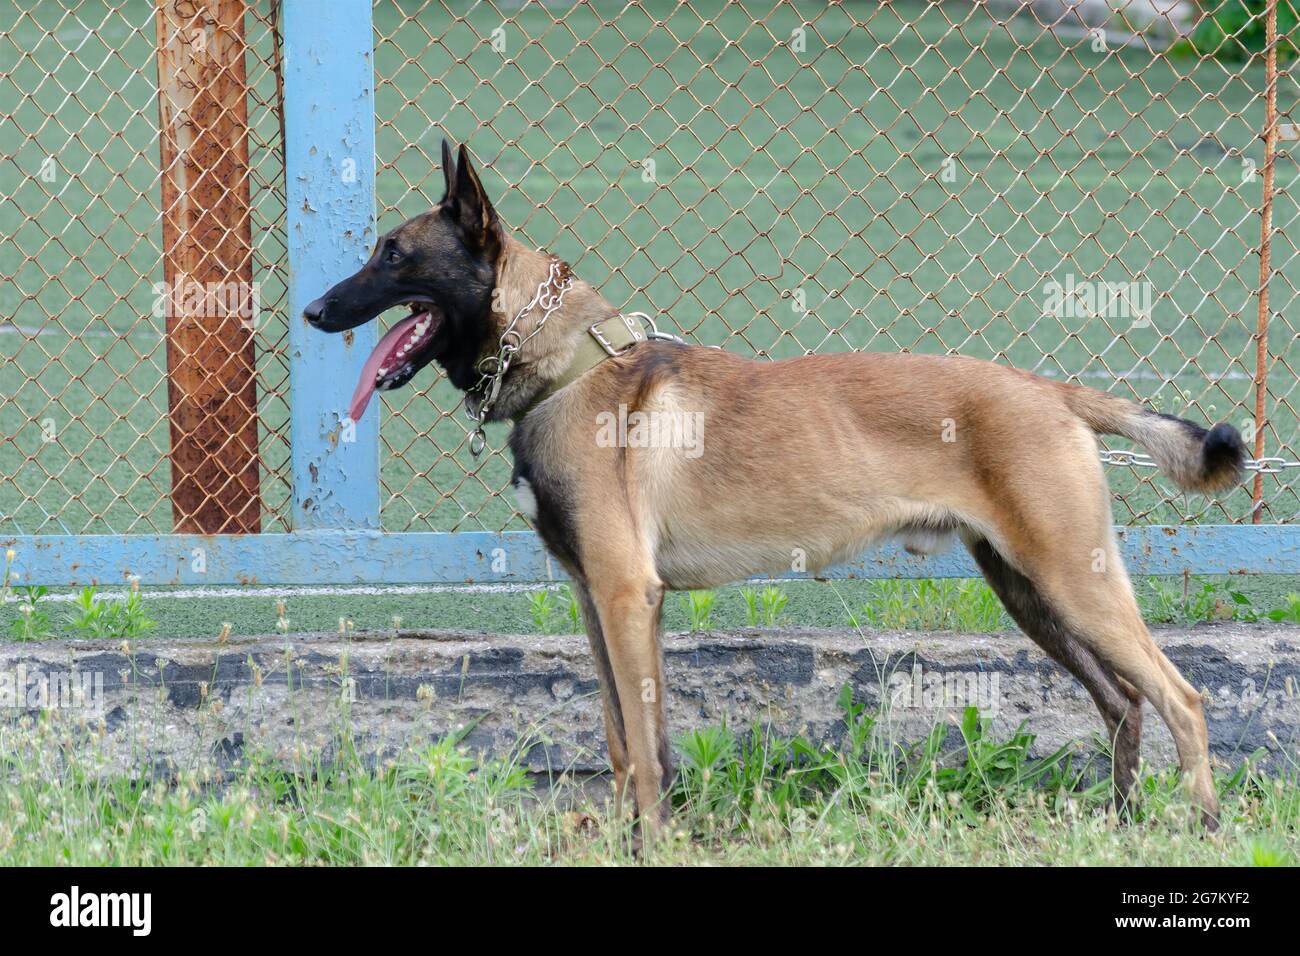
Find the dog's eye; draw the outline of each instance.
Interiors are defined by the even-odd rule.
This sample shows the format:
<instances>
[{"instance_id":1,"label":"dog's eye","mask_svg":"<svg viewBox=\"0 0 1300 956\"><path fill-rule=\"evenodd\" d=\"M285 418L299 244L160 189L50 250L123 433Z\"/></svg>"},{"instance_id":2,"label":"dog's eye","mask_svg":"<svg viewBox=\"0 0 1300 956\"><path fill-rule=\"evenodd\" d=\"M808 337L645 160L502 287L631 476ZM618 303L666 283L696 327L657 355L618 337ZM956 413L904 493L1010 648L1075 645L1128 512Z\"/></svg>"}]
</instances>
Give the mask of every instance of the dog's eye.
<instances>
[{"instance_id":1,"label":"dog's eye","mask_svg":"<svg viewBox=\"0 0 1300 956\"><path fill-rule=\"evenodd\" d=\"M386 257L386 261L389 263L398 263L402 258L402 254L396 249L390 249Z\"/></svg>"}]
</instances>

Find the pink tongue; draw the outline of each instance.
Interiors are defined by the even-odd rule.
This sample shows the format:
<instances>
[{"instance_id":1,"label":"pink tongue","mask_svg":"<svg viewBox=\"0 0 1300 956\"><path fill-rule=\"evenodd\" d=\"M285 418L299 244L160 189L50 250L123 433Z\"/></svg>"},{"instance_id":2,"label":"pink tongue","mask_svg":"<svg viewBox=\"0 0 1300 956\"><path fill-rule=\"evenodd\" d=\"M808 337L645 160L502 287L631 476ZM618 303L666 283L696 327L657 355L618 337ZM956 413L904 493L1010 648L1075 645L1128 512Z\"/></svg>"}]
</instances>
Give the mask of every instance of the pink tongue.
<instances>
[{"instance_id":1,"label":"pink tongue","mask_svg":"<svg viewBox=\"0 0 1300 956\"><path fill-rule=\"evenodd\" d=\"M363 367L358 384L351 401L350 418L355 423L360 421L376 388L376 381L380 367L386 367L390 355L397 347L399 340L407 336L418 321L426 317L428 313L418 313L409 316L396 324L383 336Z\"/></svg>"}]
</instances>

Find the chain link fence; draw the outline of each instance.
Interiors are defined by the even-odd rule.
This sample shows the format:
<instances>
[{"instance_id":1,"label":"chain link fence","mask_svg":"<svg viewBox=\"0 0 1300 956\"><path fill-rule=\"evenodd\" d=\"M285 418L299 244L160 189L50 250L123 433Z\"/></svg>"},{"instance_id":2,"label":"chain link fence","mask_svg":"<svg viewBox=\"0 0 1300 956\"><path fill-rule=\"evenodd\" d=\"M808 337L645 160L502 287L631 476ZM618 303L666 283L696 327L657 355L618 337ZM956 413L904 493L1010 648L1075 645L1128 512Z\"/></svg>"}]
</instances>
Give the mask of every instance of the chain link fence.
<instances>
[{"instance_id":1,"label":"chain link fence","mask_svg":"<svg viewBox=\"0 0 1300 956\"><path fill-rule=\"evenodd\" d=\"M182 35L190 43L214 32L183 3L167 2L167 24L153 3L130 0L53 0L37 4L0 2L0 234L0 281L5 289L0 331L0 442L4 481L0 486L0 528L9 533L166 533L184 525L190 515L174 507L172 453L179 437L169 433L167 330L173 285L182 297L187 290L164 272L164 220L179 212L163 200L166 177L182 178L195 161L214 167L222 157L179 155L164 165L160 132L160 79L165 93L176 73L160 68L156 50ZM288 366L285 353L284 194L275 12L271 2L248 4L231 56L242 65L246 122L226 148L247 152L239 176L224 187L248 193L239 219L197 233L199 258L215 254L226 233L243 229L252 238L227 266L256 287L261 304L253 328L256 448L250 450L262 531L286 530L281 517L289 497ZM221 410L215 405L200 410L194 430L206 428ZM214 391L225 390L229 369L212 364ZM176 358L185 365L195 359L189 350Z\"/></svg>"},{"instance_id":2,"label":"chain link fence","mask_svg":"<svg viewBox=\"0 0 1300 956\"><path fill-rule=\"evenodd\" d=\"M1238 424L1260 455L1294 461L1300 453L1297 382L1295 164L1288 135L1297 95L1286 45L1274 68L1260 52L1269 3L1166 0L1052 3L913 2L828 4L701 2L458 3L376 0L374 54L380 231L426 209L441 197L440 140L468 143L504 220L523 240L559 254L617 305L652 312L689 339L766 359L847 349L959 352L1133 396L1171 413ZM4 140L1 274L9 296L0 332L4 526L17 533L173 530L166 326L153 307L165 249L156 8L144 0L1 4L0 134ZM261 306L254 328L259 528L284 531L289 492L282 137L279 110L277 8L251 2L242 17L247 96L249 255ZM504 491L510 467L502 450L473 461L459 394L429 373L382 399L382 520L385 531L503 530L526 527ZM1296 469L1275 469L1220 499L1182 498L1152 469L1109 467L1118 524L1293 522L1300 514ZM1205 27L1216 23L1234 47L1207 52ZM1278 22L1295 25L1292 3L1281 0ZM1261 250L1270 300L1261 312Z\"/></svg>"}]
</instances>

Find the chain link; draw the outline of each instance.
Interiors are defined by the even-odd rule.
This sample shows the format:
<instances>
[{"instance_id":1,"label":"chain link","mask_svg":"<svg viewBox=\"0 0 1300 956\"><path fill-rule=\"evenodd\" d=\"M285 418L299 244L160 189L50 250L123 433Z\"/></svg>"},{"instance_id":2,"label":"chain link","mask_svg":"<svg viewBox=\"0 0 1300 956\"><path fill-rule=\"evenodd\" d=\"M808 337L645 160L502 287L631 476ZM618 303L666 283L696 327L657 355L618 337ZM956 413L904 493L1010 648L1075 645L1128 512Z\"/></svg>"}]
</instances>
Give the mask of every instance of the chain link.
<instances>
[{"instance_id":1,"label":"chain link","mask_svg":"<svg viewBox=\"0 0 1300 956\"><path fill-rule=\"evenodd\" d=\"M1214 20L1219 3L1181 5L1140 34L1145 50L1110 42L1144 3L1077 6L1099 31L1085 36L1035 15L1038 3L796 4L786 0L631 0L615 19L584 3L560 7L375 0L373 30L379 213L387 228L441 201L438 143L444 133L495 173L493 196L503 219L530 247L551 249L619 302L639 302L684 339L766 359L851 349L965 354L1099 386L1138 400L1175 400L1191 417L1257 424L1270 452L1247 466L1272 478L1262 505L1269 521L1300 521L1300 264L1295 166L1279 146L1271 228L1260 221L1268 90L1285 97L1297 71L1287 62L1272 85L1260 56L1224 61L1205 51L1173 60L1163 44ZM0 277L16 294L0 328L0 525L15 533L164 533L173 531L166 331L153 286L163 275L166 168L161 163L157 9L133 0L64 0L57 4L14 4L0 31L9 51L0 119L10 133L0 199L14 215L0 254ZM244 25L251 261L260 306L255 335L262 530L287 531L293 506L281 62L303 53L279 28L279 1L248 0ZM382 527L389 531L505 530L525 525L506 495L506 470L475 467L465 446L485 450L478 407L468 426L458 413L464 394L429 371L426 386L384 393ZM1186 513L1180 498L1137 473L1114 473L1118 524L1170 521ZM1219 523L1260 508L1248 487L1195 503L1195 520ZM483 369L481 398L488 398L523 344L522 334L502 340ZM1258 336L1261 244L1272 235L1267 336ZM1134 468L1155 467L1149 456L1115 451L1102 461ZM193 233L209 254L226 240ZM1245 38L1261 20L1224 30ZM850 80L867 95L844 98Z\"/></svg>"},{"instance_id":2,"label":"chain link","mask_svg":"<svg viewBox=\"0 0 1300 956\"><path fill-rule=\"evenodd\" d=\"M239 525L258 510L262 532L289 531L292 508L284 161L280 102L282 41L275 2L260 0L239 4L145 4L129 0L69 0L56 4L5 3L0 29L4 55L0 118L6 141L0 200L7 216L0 260L6 307L0 326L0 534L167 534L220 506L240 508ZM220 354L224 364L193 381L207 396L183 427L172 417L168 379L168 325L191 337L175 349L192 369ZM214 468L200 480L185 480L192 493L174 498L173 451L209 441ZM232 429L223 411L234 401L247 413L249 371L256 375L256 426ZM246 326L256 358L251 371L244 350L231 351L228 316ZM219 196L209 206L186 206L181 195L203 185ZM180 138L191 146L164 163L164 142ZM257 455L251 471L227 470L226 462ZM164 184L186 178L186 189L164 198ZM168 261L199 265L192 275L163 265ZM216 184L210 171L220 168L230 179ZM159 65L158 46L177 58ZM247 502L251 484L261 504ZM245 111L236 108L242 85Z\"/></svg>"},{"instance_id":3,"label":"chain link","mask_svg":"<svg viewBox=\"0 0 1300 956\"><path fill-rule=\"evenodd\" d=\"M1279 164L1275 189L1267 382L1259 383L1257 311L1266 79L1260 56L1226 62L1204 52L1174 58L1164 47L1212 18L1220 2L1181 5L1140 33L1142 49L1122 45L1138 3L1072 5L1091 31L1083 35L1031 3L796 4L786 0L633 0L606 18L588 3L556 7L378 0L374 68L381 154L402 158L380 165L378 190L385 220L394 224L441 197L436 130L466 143L499 182L492 194L503 220L530 246L554 251L618 304L651 312L666 332L763 360L850 350L963 354L1096 386L1138 401L1173 401L1191 417L1265 426L1268 454L1300 459L1300 341L1296 337L1300 285L1294 165ZM505 469L473 468L459 408L463 394L439 385L385 394L383 498L386 530L499 530L524 526L508 495ZM1114 471L1116 523L1173 522L1189 511L1183 498L1139 471ZM1268 479L1268 521L1300 521L1300 470ZM1237 521L1252 504L1248 487L1194 503L1196 521ZM410 435L427 436L439 458L433 467L410 453ZM1254 413L1259 393L1265 394L1267 426Z\"/></svg>"},{"instance_id":4,"label":"chain link","mask_svg":"<svg viewBox=\"0 0 1300 956\"><path fill-rule=\"evenodd\" d=\"M502 382L515 356L525 344L539 333L554 312L560 308L564 297L573 284L573 272L563 261L552 254L547 278L539 285L533 298L515 315L500 337L498 352L481 359L476 367L482 378L466 393L464 406L467 415L475 424L470 441L470 452L474 458L480 457L486 447L485 424L498 399ZM541 317L530 332L521 339L516 327L522 318L537 308L543 309Z\"/></svg>"},{"instance_id":5,"label":"chain link","mask_svg":"<svg viewBox=\"0 0 1300 956\"><path fill-rule=\"evenodd\" d=\"M1103 451L1100 456L1102 464L1129 467L1159 467L1158 463L1147 454L1122 450ZM1244 469L1265 474L1281 474L1285 469L1300 468L1300 461L1292 461L1279 457L1265 457L1258 459L1247 459L1244 464Z\"/></svg>"}]
</instances>

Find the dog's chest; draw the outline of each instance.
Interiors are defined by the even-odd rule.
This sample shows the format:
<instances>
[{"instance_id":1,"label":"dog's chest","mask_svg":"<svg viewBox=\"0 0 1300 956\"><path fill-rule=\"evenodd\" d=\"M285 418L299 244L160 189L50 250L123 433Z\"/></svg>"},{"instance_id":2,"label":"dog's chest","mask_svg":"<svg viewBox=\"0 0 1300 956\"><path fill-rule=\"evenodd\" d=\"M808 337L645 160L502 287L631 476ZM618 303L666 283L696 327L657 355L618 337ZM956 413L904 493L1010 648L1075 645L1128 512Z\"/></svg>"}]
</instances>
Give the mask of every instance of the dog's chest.
<instances>
[{"instance_id":1,"label":"dog's chest","mask_svg":"<svg viewBox=\"0 0 1300 956\"><path fill-rule=\"evenodd\" d=\"M577 544L574 532L573 498L563 478L547 470L543 464L530 454L528 444L521 435L521 429L516 429L511 438L515 466L510 484L519 511L533 526L553 555L559 559L571 573L579 569Z\"/></svg>"},{"instance_id":2,"label":"dog's chest","mask_svg":"<svg viewBox=\"0 0 1300 956\"><path fill-rule=\"evenodd\" d=\"M526 477L516 476L513 480L511 485L519 512L531 522L536 522L538 515L538 505L537 498L531 483Z\"/></svg>"}]
</instances>

